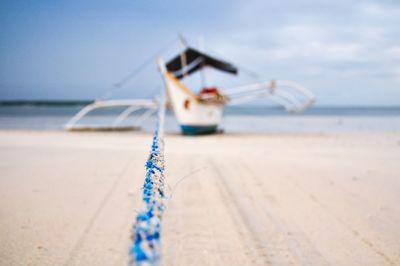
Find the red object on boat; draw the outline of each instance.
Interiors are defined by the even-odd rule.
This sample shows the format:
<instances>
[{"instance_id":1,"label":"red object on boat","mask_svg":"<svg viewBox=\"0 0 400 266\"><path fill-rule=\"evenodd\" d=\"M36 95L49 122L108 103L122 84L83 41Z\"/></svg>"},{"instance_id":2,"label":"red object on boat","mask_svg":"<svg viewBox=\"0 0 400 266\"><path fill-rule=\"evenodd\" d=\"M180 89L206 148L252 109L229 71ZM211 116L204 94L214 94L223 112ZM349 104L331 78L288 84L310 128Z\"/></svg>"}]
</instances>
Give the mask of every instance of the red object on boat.
<instances>
[{"instance_id":1,"label":"red object on boat","mask_svg":"<svg viewBox=\"0 0 400 266\"><path fill-rule=\"evenodd\" d=\"M202 89L199 94L200 98L202 96L208 96L217 95L219 94L219 90L215 87L206 87Z\"/></svg>"},{"instance_id":2,"label":"red object on boat","mask_svg":"<svg viewBox=\"0 0 400 266\"><path fill-rule=\"evenodd\" d=\"M227 97L226 97L215 87L205 87L199 92L198 97L199 100L206 103L223 104L227 101Z\"/></svg>"}]
</instances>

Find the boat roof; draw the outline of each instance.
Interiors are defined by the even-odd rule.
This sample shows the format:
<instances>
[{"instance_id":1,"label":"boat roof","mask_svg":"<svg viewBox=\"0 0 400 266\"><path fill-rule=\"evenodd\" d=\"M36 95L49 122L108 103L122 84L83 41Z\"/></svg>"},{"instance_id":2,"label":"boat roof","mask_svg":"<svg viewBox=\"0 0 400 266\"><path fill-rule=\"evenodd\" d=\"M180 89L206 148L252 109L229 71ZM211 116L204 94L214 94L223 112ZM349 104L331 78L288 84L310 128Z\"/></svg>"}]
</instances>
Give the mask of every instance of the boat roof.
<instances>
[{"instance_id":1,"label":"boat roof","mask_svg":"<svg viewBox=\"0 0 400 266\"><path fill-rule=\"evenodd\" d=\"M212 67L218 70L236 75L238 71L237 67L230 63L210 56L204 53L192 48L188 47L187 49L169 61L166 65L167 70L173 73L176 78L180 79L197 71L207 66Z\"/></svg>"}]
</instances>

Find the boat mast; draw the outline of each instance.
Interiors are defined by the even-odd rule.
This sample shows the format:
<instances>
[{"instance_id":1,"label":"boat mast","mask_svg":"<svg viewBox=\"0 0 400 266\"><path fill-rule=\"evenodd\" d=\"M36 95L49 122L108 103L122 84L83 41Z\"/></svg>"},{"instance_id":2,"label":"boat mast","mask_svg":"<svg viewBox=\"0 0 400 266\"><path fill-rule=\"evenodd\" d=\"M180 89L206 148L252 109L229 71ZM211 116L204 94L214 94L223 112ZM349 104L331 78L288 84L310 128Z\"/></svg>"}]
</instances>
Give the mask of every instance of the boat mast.
<instances>
[{"instance_id":1,"label":"boat mast","mask_svg":"<svg viewBox=\"0 0 400 266\"><path fill-rule=\"evenodd\" d=\"M200 72L201 74L201 87L202 89L206 87L206 72L205 67L202 67ZM204 40L203 36L199 36L198 40L199 46L199 50L204 53L205 53L205 49Z\"/></svg>"},{"instance_id":2,"label":"boat mast","mask_svg":"<svg viewBox=\"0 0 400 266\"><path fill-rule=\"evenodd\" d=\"M187 63L186 57L185 50L188 46L186 39L184 38L182 34L179 34L179 39L182 46L182 52L180 56L181 64L183 71L183 76L186 77L187 75L186 71L185 70Z\"/></svg>"}]
</instances>

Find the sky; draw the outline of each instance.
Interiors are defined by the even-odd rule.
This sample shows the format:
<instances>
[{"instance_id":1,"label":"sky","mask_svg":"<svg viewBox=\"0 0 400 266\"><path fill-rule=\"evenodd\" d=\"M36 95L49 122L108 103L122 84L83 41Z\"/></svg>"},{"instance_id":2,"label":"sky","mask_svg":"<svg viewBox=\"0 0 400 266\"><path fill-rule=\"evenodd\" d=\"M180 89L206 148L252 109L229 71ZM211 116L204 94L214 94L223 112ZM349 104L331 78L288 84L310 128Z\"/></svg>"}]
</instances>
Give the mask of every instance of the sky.
<instances>
[{"instance_id":1,"label":"sky","mask_svg":"<svg viewBox=\"0 0 400 266\"><path fill-rule=\"evenodd\" d=\"M177 34L182 33L191 46L197 47L201 38L205 50L226 60L237 64L244 69L256 72L261 80L280 79L293 80L305 86L316 95L318 105L400 105L400 0L353 1L337 0L333 1L319 0L302 1L296 0L269 1L265 0L244 1L240 0L225 1L211 0L196 1L172 0L167 1L147 0L85 0L54 1L46 0L31 0L21 1L1 0L0 5L0 100L25 99L54 99L58 100L95 99L104 96L119 98L147 98L155 95L161 82L155 63L150 64L121 90L106 94L119 81L166 46L169 50L159 54L166 60L180 49ZM240 76L237 80L212 75L208 82L226 88L251 82L240 70Z\"/></svg>"}]
</instances>

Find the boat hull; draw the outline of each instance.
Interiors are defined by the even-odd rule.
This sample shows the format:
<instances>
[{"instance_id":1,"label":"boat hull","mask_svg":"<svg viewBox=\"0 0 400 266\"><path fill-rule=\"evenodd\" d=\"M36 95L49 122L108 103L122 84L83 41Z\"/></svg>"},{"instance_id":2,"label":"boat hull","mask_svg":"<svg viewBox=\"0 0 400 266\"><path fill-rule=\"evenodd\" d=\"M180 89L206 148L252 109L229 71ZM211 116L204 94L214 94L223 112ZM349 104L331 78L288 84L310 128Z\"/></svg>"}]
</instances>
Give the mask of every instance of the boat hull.
<instances>
[{"instance_id":1,"label":"boat hull","mask_svg":"<svg viewBox=\"0 0 400 266\"><path fill-rule=\"evenodd\" d=\"M218 125L200 125L202 126L196 125L180 125L181 130L184 135L199 135L212 134L217 132L218 130Z\"/></svg>"},{"instance_id":2,"label":"boat hull","mask_svg":"<svg viewBox=\"0 0 400 266\"><path fill-rule=\"evenodd\" d=\"M217 132L218 126L222 120L224 104L215 103L203 103L198 100L196 95L194 94L178 80L169 73L166 73L165 78L166 83L168 100L174 112L176 118L184 135L192 135L209 134Z\"/></svg>"}]
</instances>

